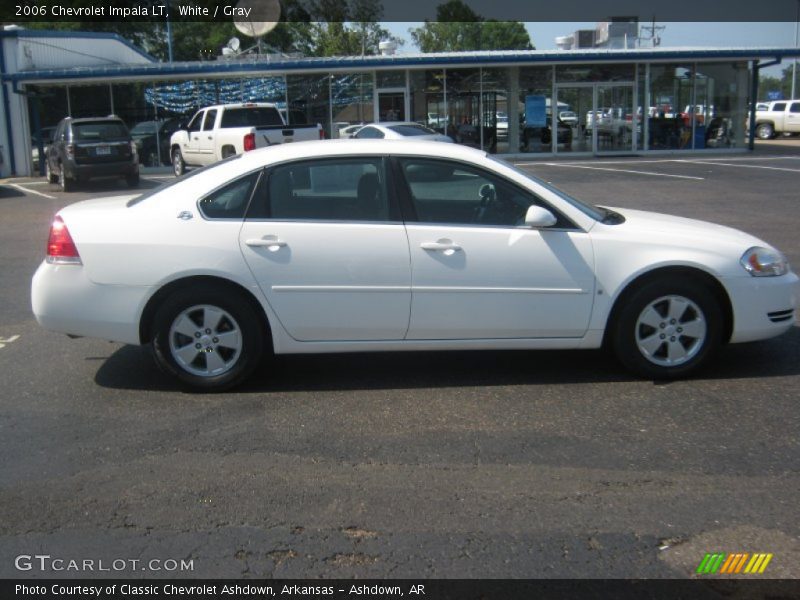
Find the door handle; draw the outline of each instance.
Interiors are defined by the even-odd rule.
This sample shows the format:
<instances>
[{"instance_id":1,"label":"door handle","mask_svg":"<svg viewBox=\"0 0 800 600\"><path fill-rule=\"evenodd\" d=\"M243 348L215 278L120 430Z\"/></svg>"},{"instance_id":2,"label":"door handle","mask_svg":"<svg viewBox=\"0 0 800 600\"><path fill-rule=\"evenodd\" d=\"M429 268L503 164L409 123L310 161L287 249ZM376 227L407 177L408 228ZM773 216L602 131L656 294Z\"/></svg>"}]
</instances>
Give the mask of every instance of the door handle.
<instances>
[{"instance_id":1,"label":"door handle","mask_svg":"<svg viewBox=\"0 0 800 600\"><path fill-rule=\"evenodd\" d=\"M246 239L245 244L251 247L266 247L272 249L272 248L276 249L287 246L286 242L276 238L275 239L256 238L252 239Z\"/></svg>"},{"instance_id":2,"label":"door handle","mask_svg":"<svg viewBox=\"0 0 800 600\"><path fill-rule=\"evenodd\" d=\"M421 248L428 251L450 251L451 253L455 251L460 251L462 250L461 246L450 241L439 241L435 242L424 242L420 244Z\"/></svg>"},{"instance_id":3,"label":"door handle","mask_svg":"<svg viewBox=\"0 0 800 600\"><path fill-rule=\"evenodd\" d=\"M213 138L213 136L208 136L207 139L212 140Z\"/></svg>"}]
</instances>

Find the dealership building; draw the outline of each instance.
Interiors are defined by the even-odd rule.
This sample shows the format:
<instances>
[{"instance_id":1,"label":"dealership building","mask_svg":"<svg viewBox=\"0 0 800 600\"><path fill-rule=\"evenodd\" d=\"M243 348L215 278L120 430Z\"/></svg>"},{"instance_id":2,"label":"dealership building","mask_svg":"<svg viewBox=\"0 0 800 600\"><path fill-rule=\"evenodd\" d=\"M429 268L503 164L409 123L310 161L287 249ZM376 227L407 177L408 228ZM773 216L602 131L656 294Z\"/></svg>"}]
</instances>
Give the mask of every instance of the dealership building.
<instances>
[{"instance_id":1,"label":"dealership building","mask_svg":"<svg viewBox=\"0 0 800 600\"><path fill-rule=\"evenodd\" d=\"M160 63L119 36L111 34L27 30L12 27L0 32L0 68L2 72L2 97L0 101L0 176L38 174L38 156L54 126L64 117L120 116L129 126L165 131L154 124L185 122L197 108L222 102L273 102L294 122L321 123L328 137L339 137L339 131L350 124L394 120L416 121L449 135L457 142L498 154L523 157L563 155L592 156L721 151L737 152L752 149L753 132L745 126L756 99L759 70L800 55L797 48L664 48L498 51L313 58L272 55L248 56L189 62Z\"/></svg>"}]
</instances>

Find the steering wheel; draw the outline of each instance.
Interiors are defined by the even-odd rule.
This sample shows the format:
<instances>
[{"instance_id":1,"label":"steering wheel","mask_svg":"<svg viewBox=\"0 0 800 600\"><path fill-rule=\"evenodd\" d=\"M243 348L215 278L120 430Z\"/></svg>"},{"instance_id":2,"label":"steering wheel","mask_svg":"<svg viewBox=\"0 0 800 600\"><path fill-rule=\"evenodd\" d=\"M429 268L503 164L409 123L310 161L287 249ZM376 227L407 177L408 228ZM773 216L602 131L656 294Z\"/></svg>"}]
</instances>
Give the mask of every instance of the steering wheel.
<instances>
[{"instance_id":1,"label":"steering wheel","mask_svg":"<svg viewBox=\"0 0 800 600\"><path fill-rule=\"evenodd\" d=\"M479 203L474 210L473 215L473 222L478 223L483 221L488 207L490 203L496 200L496 191L493 185L488 183L481 186L479 190Z\"/></svg>"}]
</instances>

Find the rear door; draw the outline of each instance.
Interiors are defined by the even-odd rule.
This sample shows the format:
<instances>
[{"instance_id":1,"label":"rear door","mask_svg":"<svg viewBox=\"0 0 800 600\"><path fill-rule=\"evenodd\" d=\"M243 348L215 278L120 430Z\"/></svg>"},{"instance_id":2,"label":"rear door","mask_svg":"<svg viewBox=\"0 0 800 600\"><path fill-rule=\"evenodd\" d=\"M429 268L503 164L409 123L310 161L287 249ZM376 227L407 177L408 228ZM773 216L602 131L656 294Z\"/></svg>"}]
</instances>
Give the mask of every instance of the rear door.
<instances>
[{"instance_id":1,"label":"rear door","mask_svg":"<svg viewBox=\"0 0 800 600\"><path fill-rule=\"evenodd\" d=\"M387 185L385 161L382 157L366 156L295 161L271 168L255 196L240 234L240 248L250 269L285 330L298 341L402 340L408 328L411 297L410 288L411 274L408 241L391 188Z\"/></svg>"}]
</instances>

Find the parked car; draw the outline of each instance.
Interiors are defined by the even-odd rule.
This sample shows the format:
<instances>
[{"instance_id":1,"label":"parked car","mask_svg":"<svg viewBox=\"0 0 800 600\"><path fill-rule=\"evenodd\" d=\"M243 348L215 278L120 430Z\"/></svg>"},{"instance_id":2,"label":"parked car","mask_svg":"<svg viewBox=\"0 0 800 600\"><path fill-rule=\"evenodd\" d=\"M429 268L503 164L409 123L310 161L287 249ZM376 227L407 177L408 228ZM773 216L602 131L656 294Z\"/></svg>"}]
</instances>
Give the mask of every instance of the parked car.
<instances>
[{"instance_id":1,"label":"parked car","mask_svg":"<svg viewBox=\"0 0 800 600\"><path fill-rule=\"evenodd\" d=\"M52 143L46 148L46 178L51 183L60 183L62 191L71 191L75 184L99 177L123 177L131 188L139 184L139 167L136 147L126 126L122 120L116 117L109 117L75 118L69 117L62 119L55 129Z\"/></svg>"},{"instance_id":2,"label":"parked car","mask_svg":"<svg viewBox=\"0 0 800 600\"><path fill-rule=\"evenodd\" d=\"M380 123L372 123L364 126L351 136L355 139L400 139L413 138L416 140L424 140L444 142L453 142L453 139L448 136L439 133L425 126L415 122L384 122Z\"/></svg>"},{"instance_id":3,"label":"parked car","mask_svg":"<svg viewBox=\"0 0 800 600\"><path fill-rule=\"evenodd\" d=\"M181 126L170 138L170 153L175 176L183 175L187 167L205 166L237 154L271 145L310 140L325 139L324 131L319 124L287 125L275 104L265 103L241 103L209 106L198 111L185 127ZM290 120L297 111L292 110L284 113Z\"/></svg>"},{"instance_id":4,"label":"parked car","mask_svg":"<svg viewBox=\"0 0 800 600\"><path fill-rule=\"evenodd\" d=\"M755 133L758 138L764 140L773 138L778 134L795 134L800 133L800 100L781 100L769 102L765 110L758 110L756 113L756 126Z\"/></svg>"},{"instance_id":5,"label":"parked car","mask_svg":"<svg viewBox=\"0 0 800 600\"><path fill-rule=\"evenodd\" d=\"M522 142L522 149L526 152L530 152L540 150L546 150L551 146L552 140L552 133L549 118L545 127L530 127L525 125L523 129ZM571 149L573 138L572 128L558 118L557 123L557 144L565 149Z\"/></svg>"},{"instance_id":6,"label":"parked car","mask_svg":"<svg viewBox=\"0 0 800 600\"><path fill-rule=\"evenodd\" d=\"M339 138L346 139L352 138L363 126L364 128L364 123L358 123L360 124L348 125L343 127L338 130L339 135L338 136Z\"/></svg>"},{"instance_id":7,"label":"parked car","mask_svg":"<svg viewBox=\"0 0 800 600\"><path fill-rule=\"evenodd\" d=\"M177 118L142 121L133 126L130 132L136 145L140 163L147 166L171 165L170 146L170 137L179 129L180 123Z\"/></svg>"},{"instance_id":8,"label":"parked car","mask_svg":"<svg viewBox=\"0 0 800 600\"><path fill-rule=\"evenodd\" d=\"M578 115L572 111L561 111L559 114L559 119L566 124L572 127L578 126L579 119Z\"/></svg>"},{"instance_id":9,"label":"parked car","mask_svg":"<svg viewBox=\"0 0 800 600\"><path fill-rule=\"evenodd\" d=\"M498 140L505 141L508 137L508 128L509 122L507 113L503 112L496 112L496 126L497 136Z\"/></svg>"},{"instance_id":10,"label":"parked car","mask_svg":"<svg viewBox=\"0 0 800 600\"><path fill-rule=\"evenodd\" d=\"M48 330L133 344L151 344L158 365L195 390L220 390L238 384L260 366L263 354L407 350L482 349L611 348L626 367L648 378L683 378L708 361L722 343L767 339L794 328L799 283L781 252L747 233L708 223L636 210L590 206L489 154L453 144L390 140L340 141L293 144L250 152L200 170L140 196L86 201L59 210L52 224L45 257L32 280L32 308L38 322Z\"/></svg>"}]
</instances>

